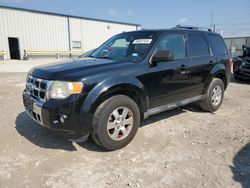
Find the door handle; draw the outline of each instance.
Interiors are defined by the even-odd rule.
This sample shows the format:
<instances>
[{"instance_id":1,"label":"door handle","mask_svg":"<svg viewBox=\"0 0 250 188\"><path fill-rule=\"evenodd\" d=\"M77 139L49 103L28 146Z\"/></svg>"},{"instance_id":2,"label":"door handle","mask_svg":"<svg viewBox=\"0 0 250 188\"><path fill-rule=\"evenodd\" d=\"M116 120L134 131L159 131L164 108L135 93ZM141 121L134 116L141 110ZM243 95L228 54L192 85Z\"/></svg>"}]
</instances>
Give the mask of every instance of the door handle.
<instances>
[{"instance_id":1,"label":"door handle","mask_svg":"<svg viewBox=\"0 0 250 188\"><path fill-rule=\"evenodd\" d=\"M182 64L180 67L181 70L186 70L186 65Z\"/></svg>"},{"instance_id":2,"label":"door handle","mask_svg":"<svg viewBox=\"0 0 250 188\"><path fill-rule=\"evenodd\" d=\"M180 73L182 74L186 74L186 65L182 64L180 67Z\"/></svg>"}]
</instances>

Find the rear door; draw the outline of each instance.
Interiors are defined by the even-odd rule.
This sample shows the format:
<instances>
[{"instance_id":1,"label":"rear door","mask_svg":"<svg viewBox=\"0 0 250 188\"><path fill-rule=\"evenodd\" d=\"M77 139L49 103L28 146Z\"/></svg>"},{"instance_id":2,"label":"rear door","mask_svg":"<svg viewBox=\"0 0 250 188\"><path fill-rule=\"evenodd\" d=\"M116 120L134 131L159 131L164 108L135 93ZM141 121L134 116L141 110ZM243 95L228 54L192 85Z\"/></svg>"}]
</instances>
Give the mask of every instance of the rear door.
<instances>
[{"instance_id":1,"label":"rear door","mask_svg":"<svg viewBox=\"0 0 250 188\"><path fill-rule=\"evenodd\" d=\"M209 44L205 37L202 33L196 33L194 34L192 33L188 35L188 55L190 59L189 70L189 74L190 80L189 85L190 83L190 88L189 97L197 96L198 95L203 94L205 86L206 81L212 68L214 63L216 63L216 59L212 54Z\"/></svg>"},{"instance_id":2,"label":"rear door","mask_svg":"<svg viewBox=\"0 0 250 188\"><path fill-rule=\"evenodd\" d=\"M231 68L229 64L228 65L229 59L226 46L221 36L217 34L209 34L208 33L207 38L209 42L214 56L216 56L216 63L223 64L227 69L227 78L229 83L230 77L231 76L230 74L231 70L229 69Z\"/></svg>"}]
</instances>

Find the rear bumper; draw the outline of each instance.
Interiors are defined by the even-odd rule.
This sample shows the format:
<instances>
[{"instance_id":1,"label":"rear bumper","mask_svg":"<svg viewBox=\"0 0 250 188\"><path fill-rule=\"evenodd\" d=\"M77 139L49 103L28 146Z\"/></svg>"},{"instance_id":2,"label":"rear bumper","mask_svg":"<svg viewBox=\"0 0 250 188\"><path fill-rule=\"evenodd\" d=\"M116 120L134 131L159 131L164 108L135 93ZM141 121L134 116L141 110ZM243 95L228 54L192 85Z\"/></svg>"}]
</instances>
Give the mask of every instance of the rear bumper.
<instances>
[{"instance_id":1,"label":"rear bumper","mask_svg":"<svg viewBox=\"0 0 250 188\"><path fill-rule=\"evenodd\" d=\"M90 117L85 117L81 115L81 108L86 96L82 95L74 95L64 100L50 100L44 103L36 100L29 95L24 91L23 94L23 101L27 114L35 121L41 125L52 130L80 136L89 134L90 130L90 125L86 123L92 121L86 118Z\"/></svg>"}]
</instances>

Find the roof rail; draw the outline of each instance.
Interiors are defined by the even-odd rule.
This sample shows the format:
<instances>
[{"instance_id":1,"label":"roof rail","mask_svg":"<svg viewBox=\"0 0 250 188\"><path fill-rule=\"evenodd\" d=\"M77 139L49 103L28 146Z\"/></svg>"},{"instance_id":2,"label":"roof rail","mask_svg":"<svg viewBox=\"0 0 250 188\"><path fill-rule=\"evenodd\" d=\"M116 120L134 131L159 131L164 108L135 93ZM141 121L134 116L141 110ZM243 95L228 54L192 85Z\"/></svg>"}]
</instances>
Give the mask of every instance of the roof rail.
<instances>
[{"instance_id":1,"label":"roof rail","mask_svg":"<svg viewBox=\"0 0 250 188\"><path fill-rule=\"evenodd\" d=\"M186 29L201 30L205 30L211 32L212 30L208 28L204 27L194 26L187 26L181 25L177 25L172 29Z\"/></svg>"}]
</instances>

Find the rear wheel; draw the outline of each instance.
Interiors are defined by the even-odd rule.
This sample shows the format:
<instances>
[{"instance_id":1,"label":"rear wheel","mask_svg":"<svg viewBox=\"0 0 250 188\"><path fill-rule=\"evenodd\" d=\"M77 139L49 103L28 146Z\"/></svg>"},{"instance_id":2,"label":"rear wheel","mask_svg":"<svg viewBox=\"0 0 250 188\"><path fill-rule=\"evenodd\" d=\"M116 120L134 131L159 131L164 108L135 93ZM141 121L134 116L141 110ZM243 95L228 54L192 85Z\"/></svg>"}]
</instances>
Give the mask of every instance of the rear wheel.
<instances>
[{"instance_id":1,"label":"rear wheel","mask_svg":"<svg viewBox=\"0 0 250 188\"><path fill-rule=\"evenodd\" d=\"M204 110L209 112L213 112L217 110L218 110L222 103L224 96L224 84L222 80L218 78L214 78L210 84L207 90L205 100L204 98L201 102L200 100L200 107Z\"/></svg>"},{"instance_id":2,"label":"rear wheel","mask_svg":"<svg viewBox=\"0 0 250 188\"><path fill-rule=\"evenodd\" d=\"M137 132L140 122L140 114L139 109L136 103L130 98L126 96L122 95L117 95L108 99L99 105L95 112L92 124L93 128L91 135L94 141L100 146L108 150L116 150L125 147L133 139Z\"/></svg>"}]
</instances>

